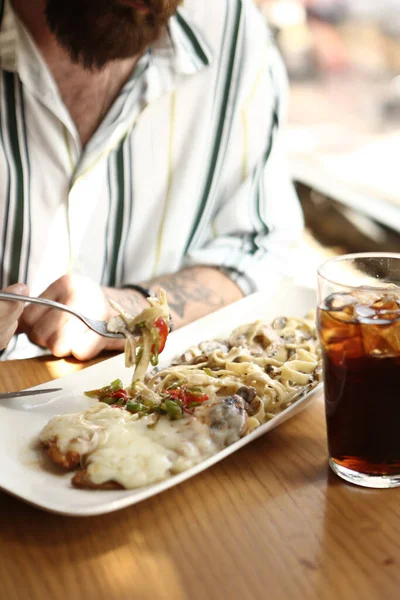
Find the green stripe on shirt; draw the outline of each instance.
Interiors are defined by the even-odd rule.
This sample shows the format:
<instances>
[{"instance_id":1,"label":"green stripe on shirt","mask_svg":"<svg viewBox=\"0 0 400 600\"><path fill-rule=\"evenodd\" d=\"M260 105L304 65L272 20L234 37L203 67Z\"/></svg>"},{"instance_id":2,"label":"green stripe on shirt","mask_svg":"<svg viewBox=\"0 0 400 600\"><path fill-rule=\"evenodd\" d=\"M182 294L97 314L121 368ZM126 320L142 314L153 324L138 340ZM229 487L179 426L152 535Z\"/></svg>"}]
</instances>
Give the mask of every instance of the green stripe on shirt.
<instances>
[{"instance_id":1,"label":"green stripe on shirt","mask_svg":"<svg viewBox=\"0 0 400 600\"><path fill-rule=\"evenodd\" d=\"M117 197L117 204L114 224L113 241L113 245L109 275L109 285L113 287L116 285L117 279L117 272L121 247L120 243L122 235L124 214L125 187L124 182L124 143L126 138L123 139L116 153L116 175Z\"/></svg>"},{"instance_id":2,"label":"green stripe on shirt","mask_svg":"<svg viewBox=\"0 0 400 600\"><path fill-rule=\"evenodd\" d=\"M210 192L214 179L215 172L219 156L224 126L226 121L226 117L231 86L233 70L235 58L237 41L238 37L242 10L242 1L236 0L236 8L232 38L232 42L229 55L228 67L227 68L223 94L220 108L218 125L215 133L213 150L211 156L210 165L203 194L192 230L185 248L185 253L187 253L190 247L201 221L202 216L206 205L210 197ZM229 15L229 4L227 10L227 20ZM222 45L225 44L223 39Z\"/></svg>"},{"instance_id":3,"label":"green stripe on shirt","mask_svg":"<svg viewBox=\"0 0 400 600\"><path fill-rule=\"evenodd\" d=\"M193 49L197 56L204 65L209 65L210 62L208 57L205 53L197 38L192 29L187 22L182 16L178 10L176 16L177 21L188 38L191 44Z\"/></svg>"},{"instance_id":4,"label":"green stripe on shirt","mask_svg":"<svg viewBox=\"0 0 400 600\"><path fill-rule=\"evenodd\" d=\"M8 221L10 210L10 186L11 182L10 167L10 160L4 145L4 138L1 120L0 123L0 143L3 149L7 170L7 182L5 199L4 218L3 224L2 245L0 252L1 259L0 270L0 288L5 287L8 283L6 275L5 262L5 250L7 241L8 229ZM2 77L3 83L2 87L4 91L4 76ZM3 101L1 101L1 106L3 106Z\"/></svg>"},{"instance_id":5,"label":"green stripe on shirt","mask_svg":"<svg viewBox=\"0 0 400 600\"><path fill-rule=\"evenodd\" d=\"M263 208L265 211L265 191L264 189L265 185L264 178L265 174L264 171L270 157L279 124L279 120L277 112L277 108L275 105L273 114L271 128L266 150L259 167L258 176L256 179L256 190L255 201L256 213L265 233L269 233L270 229L263 215Z\"/></svg>"},{"instance_id":6,"label":"green stripe on shirt","mask_svg":"<svg viewBox=\"0 0 400 600\"><path fill-rule=\"evenodd\" d=\"M25 114L24 97L24 93L22 84L20 80L18 80L18 87L20 103L19 104L19 114L22 127L22 132L21 155L22 156L26 174L25 179L25 183L26 217L27 226L26 245L26 250L24 258L23 273L22 277L24 282L27 282L30 259L31 246L32 226L30 192L30 167L29 152L27 136L27 130Z\"/></svg>"},{"instance_id":7,"label":"green stripe on shirt","mask_svg":"<svg viewBox=\"0 0 400 600\"><path fill-rule=\"evenodd\" d=\"M112 186L111 163L111 159L112 155L107 159L107 172L108 210L104 241L103 267L102 270L101 282L103 285L110 284L107 277L109 261L109 245L108 241L110 236L111 222L112 198L113 191Z\"/></svg>"},{"instance_id":8,"label":"green stripe on shirt","mask_svg":"<svg viewBox=\"0 0 400 600\"><path fill-rule=\"evenodd\" d=\"M122 252L121 279L121 283L126 283L126 259L128 255L127 251L130 226L132 222L134 199L133 170L132 141L129 136L127 139L127 146L128 160L126 166L126 175L127 181L126 185L125 196L127 203L127 208L128 212L126 228L125 238L121 245L123 248Z\"/></svg>"},{"instance_id":9,"label":"green stripe on shirt","mask_svg":"<svg viewBox=\"0 0 400 600\"><path fill-rule=\"evenodd\" d=\"M21 239L23 239L24 227L24 206L25 202L24 187L24 174L21 157L18 132L17 115L16 113L17 103L15 88L17 77L14 73L4 72L5 94L5 98L7 106L7 126L11 152L11 159L14 165L16 174L15 181L15 216L13 228L9 273L9 284L16 283L20 278L20 265L22 249Z\"/></svg>"}]
</instances>

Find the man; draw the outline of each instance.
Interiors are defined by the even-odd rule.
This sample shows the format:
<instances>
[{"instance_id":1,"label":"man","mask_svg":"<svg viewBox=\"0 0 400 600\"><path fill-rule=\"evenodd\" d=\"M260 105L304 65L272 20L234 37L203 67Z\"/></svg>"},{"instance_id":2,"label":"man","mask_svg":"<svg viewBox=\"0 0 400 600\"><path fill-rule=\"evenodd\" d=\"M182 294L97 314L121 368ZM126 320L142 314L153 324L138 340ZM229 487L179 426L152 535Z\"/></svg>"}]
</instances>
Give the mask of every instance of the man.
<instances>
[{"instance_id":1,"label":"man","mask_svg":"<svg viewBox=\"0 0 400 600\"><path fill-rule=\"evenodd\" d=\"M6 0L0 34L0 200L1 256L0 287L23 281L31 292L70 305L95 318L107 319L112 315L106 298L113 298L134 314L146 305L144 288L165 288L176 328L268 285L273 270L301 230L302 219L298 203L282 164L276 137L281 118L285 79L280 60L260 14L250 0L103 0L11 0ZM18 327L35 344L57 355L89 359L104 349L122 349L121 342L97 337L72 316L37 306L26 306ZM10 343L3 357L26 355L23 336Z\"/></svg>"}]
</instances>

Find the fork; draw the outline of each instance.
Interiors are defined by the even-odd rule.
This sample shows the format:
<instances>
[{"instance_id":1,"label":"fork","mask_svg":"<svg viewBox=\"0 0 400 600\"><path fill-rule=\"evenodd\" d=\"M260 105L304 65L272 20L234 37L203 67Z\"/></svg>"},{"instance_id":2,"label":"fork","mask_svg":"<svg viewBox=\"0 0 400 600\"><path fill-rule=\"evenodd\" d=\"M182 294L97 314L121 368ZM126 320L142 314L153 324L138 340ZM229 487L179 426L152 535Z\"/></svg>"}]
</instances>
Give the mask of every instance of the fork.
<instances>
[{"instance_id":1,"label":"fork","mask_svg":"<svg viewBox=\"0 0 400 600\"><path fill-rule=\"evenodd\" d=\"M107 330L107 322L86 317L79 312L65 305L48 299L21 295L0 291L0 300L8 300L22 301L26 303L33 303L45 305L55 309L62 310L71 314L79 319L84 323L92 330L103 337L114 338L124 338L124 335L120 333L112 333Z\"/></svg>"}]
</instances>

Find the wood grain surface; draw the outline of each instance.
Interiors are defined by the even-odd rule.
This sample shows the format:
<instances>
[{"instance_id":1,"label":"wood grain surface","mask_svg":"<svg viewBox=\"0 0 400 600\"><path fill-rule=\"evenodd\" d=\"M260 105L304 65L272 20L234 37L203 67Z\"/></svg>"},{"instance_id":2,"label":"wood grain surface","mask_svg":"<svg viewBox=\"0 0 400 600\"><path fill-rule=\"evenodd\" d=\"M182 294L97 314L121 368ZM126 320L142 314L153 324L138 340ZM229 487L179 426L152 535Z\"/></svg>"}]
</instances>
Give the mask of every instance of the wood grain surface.
<instances>
[{"instance_id":1,"label":"wood grain surface","mask_svg":"<svg viewBox=\"0 0 400 600\"><path fill-rule=\"evenodd\" d=\"M384 600L400 598L400 490L371 490L354 487L339 480L328 468L323 405L322 399L317 399L302 413L205 472L151 499L129 508L99 517L73 518L47 514L0 491L0 600L126 600L205 600L209 599L328 600ZM83 366L76 362L44 358L0 363L0 391L22 389L74 371Z\"/></svg>"}]
</instances>

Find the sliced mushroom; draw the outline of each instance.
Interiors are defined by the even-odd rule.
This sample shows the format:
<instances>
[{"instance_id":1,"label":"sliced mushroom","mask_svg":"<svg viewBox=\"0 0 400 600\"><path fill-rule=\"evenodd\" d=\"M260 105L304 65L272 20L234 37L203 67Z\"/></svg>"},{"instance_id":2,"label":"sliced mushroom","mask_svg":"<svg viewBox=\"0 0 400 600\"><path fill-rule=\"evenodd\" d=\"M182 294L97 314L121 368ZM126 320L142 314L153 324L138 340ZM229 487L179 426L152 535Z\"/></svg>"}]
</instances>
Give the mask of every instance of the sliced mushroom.
<instances>
[{"instance_id":1,"label":"sliced mushroom","mask_svg":"<svg viewBox=\"0 0 400 600\"><path fill-rule=\"evenodd\" d=\"M251 353L255 356L259 356L264 354L266 349L273 343L281 343L281 340L278 334L268 325L262 322L258 322L242 326L235 329L229 339L229 342L232 347L243 347L248 348Z\"/></svg>"},{"instance_id":2,"label":"sliced mushroom","mask_svg":"<svg viewBox=\"0 0 400 600\"><path fill-rule=\"evenodd\" d=\"M272 344L277 344L281 343L281 339L279 336L269 325L263 324L258 330L254 338L254 342L260 344L264 350L268 348Z\"/></svg>"},{"instance_id":3,"label":"sliced mushroom","mask_svg":"<svg viewBox=\"0 0 400 600\"><path fill-rule=\"evenodd\" d=\"M249 404L253 401L257 393L254 387L251 387L243 386L236 391L236 395L241 396L246 403Z\"/></svg>"},{"instance_id":4,"label":"sliced mushroom","mask_svg":"<svg viewBox=\"0 0 400 600\"><path fill-rule=\"evenodd\" d=\"M282 340L280 338L279 341L271 343L266 352L266 356L273 358L278 361L283 363L287 360L288 356L288 352Z\"/></svg>"},{"instance_id":5,"label":"sliced mushroom","mask_svg":"<svg viewBox=\"0 0 400 600\"><path fill-rule=\"evenodd\" d=\"M228 353L230 348L229 343L221 340L208 340L202 342L197 346L192 347L180 356L175 358L172 363L173 367L180 364L198 364L207 360L208 355L217 350L221 350L222 353Z\"/></svg>"},{"instance_id":6,"label":"sliced mushroom","mask_svg":"<svg viewBox=\"0 0 400 600\"><path fill-rule=\"evenodd\" d=\"M200 355L195 357L188 361L187 362L186 364L191 365L197 365L202 363L206 363L208 358L207 355L203 354Z\"/></svg>"},{"instance_id":7,"label":"sliced mushroom","mask_svg":"<svg viewBox=\"0 0 400 600\"><path fill-rule=\"evenodd\" d=\"M257 398L254 398L251 404L247 406L246 405L246 409L248 416L253 416L257 414L262 408L263 404L260 398L256 397Z\"/></svg>"},{"instance_id":8,"label":"sliced mushroom","mask_svg":"<svg viewBox=\"0 0 400 600\"><path fill-rule=\"evenodd\" d=\"M286 317L276 317L272 323L272 328L275 330L280 330L285 328L287 324L287 320L288 321Z\"/></svg>"},{"instance_id":9,"label":"sliced mushroom","mask_svg":"<svg viewBox=\"0 0 400 600\"><path fill-rule=\"evenodd\" d=\"M221 401L211 406L208 415L208 421L212 438L219 448L223 448L237 441L241 436L245 428L247 417L243 398L236 394L226 397Z\"/></svg>"},{"instance_id":10,"label":"sliced mushroom","mask_svg":"<svg viewBox=\"0 0 400 600\"><path fill-rule=\"evenodd\" d=\"M200 350L205 354L208 354L216 350L220 350L224 353L228 353L230 349L228 342L220 340L208 340L200 343L199 346Z\"/></svg>"},{"instance_id":11,"label":"sliced mushroom","mask_svg":"<svg viewBox=\"0 0 400 600\"><path fill-rule=\"evenodd\" d=\"M188 350L183 354L174 358L171 364L173 366L175 366L181 364L186 364L190 362L193 358L193 354L191 350Z\"/></svg>"}]
</instances>

